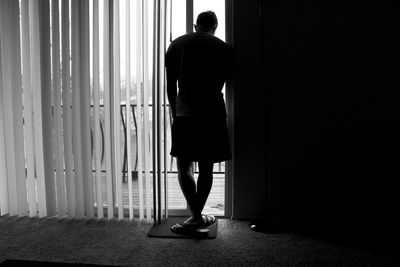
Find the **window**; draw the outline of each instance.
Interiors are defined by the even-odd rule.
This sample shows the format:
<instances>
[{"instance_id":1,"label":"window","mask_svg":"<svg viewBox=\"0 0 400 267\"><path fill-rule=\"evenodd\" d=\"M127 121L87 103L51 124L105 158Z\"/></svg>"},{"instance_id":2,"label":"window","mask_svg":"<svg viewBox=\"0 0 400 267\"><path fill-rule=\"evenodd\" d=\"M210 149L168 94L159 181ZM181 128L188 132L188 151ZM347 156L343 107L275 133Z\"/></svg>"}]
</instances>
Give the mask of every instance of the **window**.
<instances>
[{"instance_id":1,"label":"window","mask_svg":"<svg viewBox=\"0 0 400 267\"><path fill-rule=\"evenodd\" d=\"M170 141L170 120L169 109L164 87L164 54L171 40L183 34L201 11L211 9L217 13L219 24L216 36L225 39L225 0L154 0L92 0L88 1L72 0L46 0L36 1L14 0L1 0L0 64L0 214L39 216L100 217L136 218L149 220L165 218L171 212L185 210L186 206L176 178L176 163L169 157ZM223 215L225 178L225 164L215 165L215 187L219 192L211 192L206 212ZM186 7L193 7L188 13ZM187 19L189 15L193 15L193 19Z\"/></svg>"}]
</instances>

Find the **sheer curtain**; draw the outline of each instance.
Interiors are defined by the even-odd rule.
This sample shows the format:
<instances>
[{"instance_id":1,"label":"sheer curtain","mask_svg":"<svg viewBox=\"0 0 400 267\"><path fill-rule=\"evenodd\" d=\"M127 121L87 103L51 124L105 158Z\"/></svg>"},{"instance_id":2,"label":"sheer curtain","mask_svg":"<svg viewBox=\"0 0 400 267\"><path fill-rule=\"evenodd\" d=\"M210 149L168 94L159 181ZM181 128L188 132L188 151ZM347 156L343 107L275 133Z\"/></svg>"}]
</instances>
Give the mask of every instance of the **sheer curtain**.
<instances>
[{"instance_id":1,"label":"sheer curtain","mask_svg":"<svg viewBox=\"0 0 400 267\"><path fill-rule=\"evenodd\" d=\"M161 220L167 217L167 175L166 144L169 113L166 103L164 65L164 55L166 47L166 34L167 0L113 0L0 0L0 211L1 215L42 217L49 216L87 218L123 218L153 220Z\"/></svg>"}]
</instances>

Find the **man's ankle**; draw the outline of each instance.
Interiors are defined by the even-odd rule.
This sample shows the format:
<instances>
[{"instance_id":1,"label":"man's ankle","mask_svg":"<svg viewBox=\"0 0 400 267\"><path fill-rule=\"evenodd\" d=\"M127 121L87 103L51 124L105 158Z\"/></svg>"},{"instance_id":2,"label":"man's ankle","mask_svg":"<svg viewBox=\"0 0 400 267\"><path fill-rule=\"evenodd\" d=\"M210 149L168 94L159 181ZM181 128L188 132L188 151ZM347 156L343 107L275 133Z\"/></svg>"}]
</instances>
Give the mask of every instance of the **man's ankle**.
<instances>
[{"instance_id":1,"label":"man's ankle","mask_svg":"<svg viewBox=\"0 0 400 267\"><path fill-rule=\"evenodd\" d=\"M204 222L203 221L203 218L201 214L197 216L192 216L191 223L195 224L200 223Z\"/></svg>"}]
</instances>

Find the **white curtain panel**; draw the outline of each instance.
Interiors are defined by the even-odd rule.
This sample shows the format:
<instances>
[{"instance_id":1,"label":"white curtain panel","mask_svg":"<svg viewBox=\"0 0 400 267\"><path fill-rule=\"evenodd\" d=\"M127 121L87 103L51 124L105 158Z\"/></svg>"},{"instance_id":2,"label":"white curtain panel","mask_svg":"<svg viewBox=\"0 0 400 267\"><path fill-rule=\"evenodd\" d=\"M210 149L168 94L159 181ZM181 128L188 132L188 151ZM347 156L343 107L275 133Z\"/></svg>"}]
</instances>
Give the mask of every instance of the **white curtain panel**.
<instances>
[{"instance_id":1,"label":"white curtain panel","mask_svg":"<svg viewBox=\"0 0 400 267\"><path fill-rule=\"evenodd\" d=\"M14 216L88 218L123 218L159 221L167 217L167 133L169 116L165 91L164 56L166 47L168 0L0 0L0 214Z\"/></svg>"}]
</instances>

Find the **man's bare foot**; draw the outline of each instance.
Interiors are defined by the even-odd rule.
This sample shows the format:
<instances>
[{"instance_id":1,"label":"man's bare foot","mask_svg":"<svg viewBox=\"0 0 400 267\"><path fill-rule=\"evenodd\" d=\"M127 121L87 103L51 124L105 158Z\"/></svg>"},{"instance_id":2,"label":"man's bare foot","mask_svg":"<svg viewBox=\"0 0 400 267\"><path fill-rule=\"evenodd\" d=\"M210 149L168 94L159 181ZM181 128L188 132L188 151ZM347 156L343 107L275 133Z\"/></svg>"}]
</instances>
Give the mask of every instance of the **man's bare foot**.
<instances>
[{"instance_id":1,"label":"man's bare foot","mask_svg":"<svg viewBox=\"0 0 400 267\"><path fill-rule=\"evenodd\" d=\"M193 218L191 217L193 216L189 217L186 221L185 219L184 224L190 224Z\"/></svg>"},{"instance_id":2,"label":"man's bare foot","mask_svg":"<svg viewBox=\"0 0 400 267\"><path fill-rule=\"evenodd\" d=\"M212 215L210 215L202 214L202 216L200 219L194 220L192 216L187 219L184 223L185 224L193 226L200 226L205 225L203 226L207 227L212 224L216 221L216 218Z\"/></svg>"},{"instance_id":3,"label":"man's bare foot","mask_svg":"<svg viewBox=\"0 0 400 267\"><path fill-rule=\"evenodd\" d=\"M185 219L184 224L194 226L200 226L204 224L204 220L203 217L202 217L198 219L194 219L192 216L190 217L186 220Z\"/></svg>"}]
</instances>

